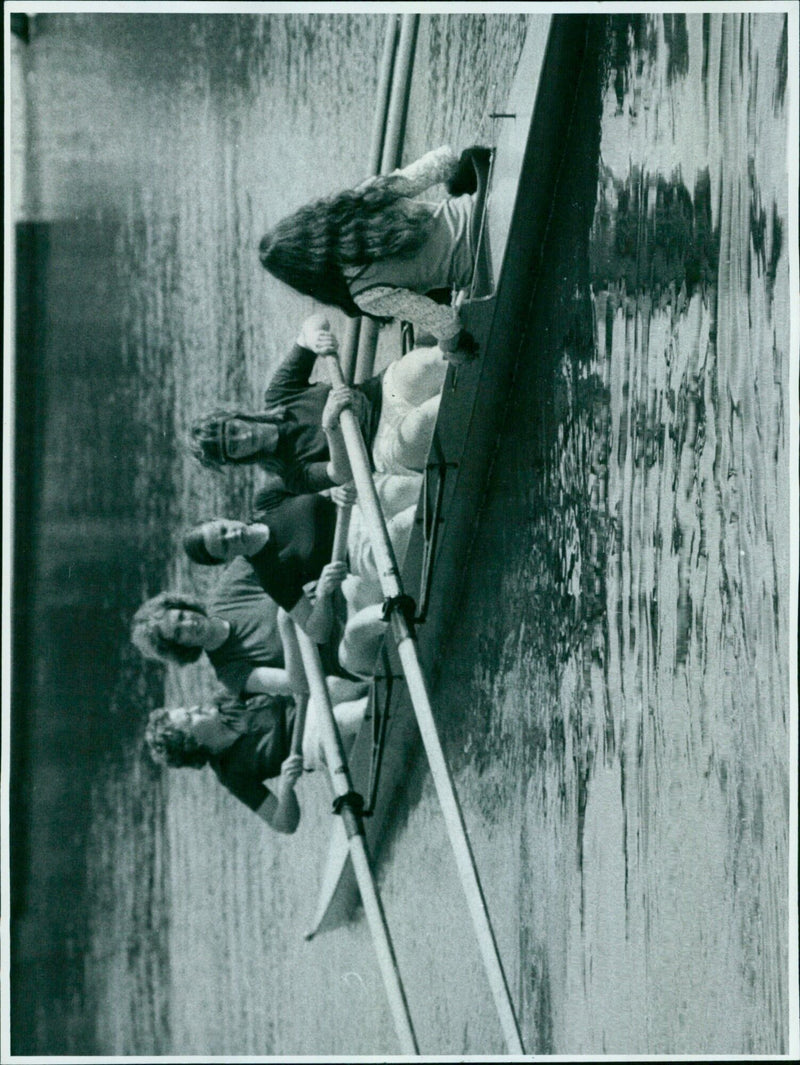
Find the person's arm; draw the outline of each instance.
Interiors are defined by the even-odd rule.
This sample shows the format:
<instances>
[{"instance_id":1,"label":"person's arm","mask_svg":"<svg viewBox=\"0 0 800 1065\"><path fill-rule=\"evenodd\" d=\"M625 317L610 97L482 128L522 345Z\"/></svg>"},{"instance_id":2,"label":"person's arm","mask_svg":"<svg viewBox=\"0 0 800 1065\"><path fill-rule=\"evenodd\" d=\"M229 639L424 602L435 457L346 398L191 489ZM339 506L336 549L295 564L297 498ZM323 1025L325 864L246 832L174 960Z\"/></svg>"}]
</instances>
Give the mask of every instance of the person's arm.
<instances>
[{"instance_id":1,"label":"person's arm","mask_svg":"<svg viewBox=\"0 0 800 1065\"><path fill-rule=\"evenodd\" d=\"M252 513L261 515L273 509L292 495L285 483L281 474L277 472L279 466L274 460L270 460L270 465L266 468L266 476L263 483L256 489L253 499Z\"/></svg>"},{"instance_id":2,"label":"person's arm","mask_svg":"<svg viewBox=\"0 0 800 1065\"><path fill-rule=\"evenodd\" d=\"M294 627L294 621L287 612L280 608L276 617L284 651L285 671L291 691L299 695L306 695L310 693L301 654Z\"/></svg>"},{"instance_id":3,"label":"person's arm","mask_svg":"<svg viewBox=\"0 0 800 1065\"><path fill-rule=\"evenodd\" d=\"M416 329L433 334L445 358L457 365L475 358L478 349L473 337L462 326L460 315L456 307L443 306L423 295L405 289L388 286L374 286L355 297L355 301L362 311L380 317L387 317L411 321Z\"/></svg>"},{"instance_id":4,"label":"person's arm","mask_svg":"<svg viewBox=\"0 0 800 1065\"><path fill-rule=\"evenodd\" d=\"M276 781L276 794L271 793L261 780L261 767L252 763L253 745L258 749L259 738L255 733L247 737L241 737L250 748L243 765L236 766L211 764L221 783L240 801L278 832L287 833L295 832L300 819L300 808L294 792L295 785L302 771L302 759L288 757L282 763L280 776Z\"/></svg>"},{"instance_id":5,"label":"person's arm","mask_svg":"<svg viewBox=\"0 0 800 1065\"><path fill-rule=\"evenodd\" d=\"M446 342L457 336L462 327L459 313L456 308L437 303L426 296L407 289L384 285L378 285L367 289L355 297L355 301L361 310L378 317L387 317L411 321L415 329L431 333L440 342Z\"/></svg>"},{"instance_id":6,"label":"person's arm","mask_svg":"<svg viewBox=\"0 0 800 1065\"><path fill-rule=\"evenodd\" d=\"M276 831L283 834L291 834L295 832L300 822L300 806L294 791L295 784L302 772L302 756L291 755L283 763L276 790L277 796L268 791L263 803L255 810L256 814Z\"/></svg>"},{"instance_id":7,"label":"person's arm","mask_svg":"<svg viewBox=\"0 0 800 1065\"><path fill-rule=\"evenodd\" d=\"M335 483L328 471L330 463L326 461L307 462L302 466L296 462L292 468L292 475L293 483L297 489L299 494L313 494L332 487Z\"/></svg>"},{"instance_id":8,"label":"person's arm","mask_svg":"<svg viewBox=\"0 0 800 1065\"><path fill-rule=\"evenodd\" d=\"M313 350L296 342L292 350L279 366L268 384L264 394L264 407L269 408L279 406L287 399L308 387L310 376L317 358Z\"/></svg>"},{"instance_id":9,"label":"person's arm","mask_svg":"<svg viewBox=\"0 0 800 1065\"><path fill-rule=\"evenodd\" d=\"M405 167L394 171L389 175L383 175L377 178L370 178L359 187L385 180L389 176L396 181L402 195L409 197L415 196L436 184L449 181L455 174L458 168L459 158L449 146L443 146L427 153L419 159Z\"/></svg>"},{"instance_id":10,"label":"person's arm","mask_svg":"<svg viewBox=\"0 0 800 1065\"><path fill-rule=\"evenodd\" d=\"M345 409L353 410L356 403L361 404L367 402L362 394L345 385L331 389L322 414L322 427L328 441L330 459L327 468L328 475L338 485L352 480L352 472L340 424L341 412Z\"/></svg>"},{"instance_id":11,"label":"person's arm","mask_svg":"<svg viewBox=\"0 0 800 1065\"><path fill-rule=\"evenodd\" d=\"M247 694L263 693L268 694L291 694L293 690L287 670L276 667L258 666L249 673L243 687L243 691Z\"/></svg>"},{"instance_id":12,"label":"person's arm","mask_svg":"<svg viewBox=\"0 0 800 1065\"><path fill-rule=\"evenodd\" d=\"M289 614L292 619L316 643L325 643L330 635L334 619L332 600L333 593L342 583L347 571L344 562L331 562L324 567L318 581L313 605L307 596L303 594Z\"/></svg>"},{"instance_id":13,"label":"person's arm","mask_svg":"<svg viewBox=\"0 0 800 1065\"><path fill-rule=\"evenodd\" d=\"M338 507L347 507L355 505L358 499L357 491L354 483L352 480L334 486L326 493L332 501Z\"/></svg>"}]
</instances>

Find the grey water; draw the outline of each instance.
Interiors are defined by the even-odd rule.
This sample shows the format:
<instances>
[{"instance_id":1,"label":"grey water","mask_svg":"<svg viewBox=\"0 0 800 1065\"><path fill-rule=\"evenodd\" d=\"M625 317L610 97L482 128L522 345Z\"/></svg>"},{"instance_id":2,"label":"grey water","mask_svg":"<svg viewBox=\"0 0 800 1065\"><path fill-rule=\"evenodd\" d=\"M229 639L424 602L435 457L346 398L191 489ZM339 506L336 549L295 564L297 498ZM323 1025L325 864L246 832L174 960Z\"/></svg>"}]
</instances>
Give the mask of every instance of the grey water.
<instances>
[{"instance_id":1,"label":"grey water","mask_svg":"<svg viewBox=\"0 0 800 1065\"><path fill-rule=\"evenodd\" d=\"M529 1052L546 1053L784 1053L788 1036L789 621L787 172L786 18L778 13L593 19L593 66L578 97L564 177L544 252L549 267L531 294L515 379L436 696L436 707ZM26 113L21 248L33 262L40 321L21 375L45 417L32 418L30 635L51 650L27 663L33 704L16 729L19 828L16 1052L187 1055L396 1053L395 1037L363 919L305 944L330 824L322 781L304 781L303 822L295 837L277 839L203 773L158 774L139 749L143 721L150 706L200 698L212 684L203 666L163 674L140 663L125 644L125 626L139 601L170 583L202 593L206 578L181 562L176 539L182 522L248 505L249 476L214 477L191 464L180 445L191 418L222 400L252 407L311 304L267 279L255 256L259 234L292 207L363 177L385 18L368 15L223 16L37 15L19 56ZM409 768L408 797L379 877L421 1047L426 1053L501 1054L503 1047L430 781L423 763ZM507 95L526 36L540 31L534 15L422 17L404 155L482 140ZM52 814L68 795L78 808L80 832L68 839ZM65 884L81 885L73 910L56 896Z\"/></svg>"}]
</instances>

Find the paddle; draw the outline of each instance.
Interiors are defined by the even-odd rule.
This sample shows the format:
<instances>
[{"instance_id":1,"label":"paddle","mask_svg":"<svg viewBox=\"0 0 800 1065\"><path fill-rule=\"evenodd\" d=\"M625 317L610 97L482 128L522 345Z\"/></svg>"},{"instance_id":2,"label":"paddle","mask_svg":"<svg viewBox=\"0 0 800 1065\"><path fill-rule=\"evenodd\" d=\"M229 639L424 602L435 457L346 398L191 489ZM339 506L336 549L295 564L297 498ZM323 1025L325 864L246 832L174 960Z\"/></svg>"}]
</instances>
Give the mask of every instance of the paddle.
<instances>
[{"instance_id":1,"label":"paddle","mask_svg":"<svg viewBox=\"0 0 800 1065\"><path fill-rule=\"evenodd\" d=\"M293 755L302 754L304 732L309 698L309 693L294 693L294 697L296 709L290 752Z\"/></svg>"},{"instance_id":2,"label":"paddle","mask_svg":"<svg viewBox=\"0 0 800 1065\"><path fill-rule=\"evenodd\" d=\"M384 985L403 1054L419 1054L419 1052L386 921L369 862L365 844L360 797L354 793L317 646L299 627L295 626L294 631L314 704L329 778L334 796L334 812L341 815L365 913L369 925Z\"/></svg>"},{"instance_id":3,"label":"paddle","mask_svg":"<svg viewBox=\"0 0 800 1065\"><path fill-rule=\"evenodd\" d=\"M369 535L385 600L384 606L385 616L390 623L443 814L503 1032L510 1053L523 1054L521 1037L459 803L434 720L426 683L419 661L414 630L414 602L405 594L372 477L368 455L358 422L352 410L344 409L340 416L340 424L358 494L359 503ZM344 385L341 369L334 353L325 357L332 387Z\"/></svg>"}]
</instances>

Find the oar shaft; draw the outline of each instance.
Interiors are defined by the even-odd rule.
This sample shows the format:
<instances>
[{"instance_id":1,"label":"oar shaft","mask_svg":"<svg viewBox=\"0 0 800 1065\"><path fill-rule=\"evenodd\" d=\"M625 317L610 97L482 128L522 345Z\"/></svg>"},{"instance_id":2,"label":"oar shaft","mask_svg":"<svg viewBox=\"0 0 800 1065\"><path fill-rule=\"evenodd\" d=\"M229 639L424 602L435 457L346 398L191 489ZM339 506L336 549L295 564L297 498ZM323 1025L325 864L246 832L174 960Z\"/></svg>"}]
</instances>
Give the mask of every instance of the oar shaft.
<instances>
[{"instance_id":1,"label":"oar shaft","mask_svg":"<svg viewBox=\"0 0 800 1065\"><path fill-rule=\"evenodd\" d=\"M419 14L407 14L402 16L394 75L381 163L383 171L390 171L398 165L404 130L416 40L419 18Z\"/></svg>"},{"instance_id":2,"label":"oar shaft","mask_svg":"<svg viewBox=\"0 0 800 1065\"><path fill-rule=\"evenodd\" d=\"M360 318L347 320L341 348L342 367L349 367L348 383L352 381L352 377L355 367L362 322ZM345 561L352 506L348 505L337 508L337 516L332 554L332 561Z\"/></svg>"},{"instance_id":3,"label":"oar shaft","mask_svg":"<svg viewBox=\"0 0 800 1065\"><path fill-rule=\"evenodd\" d=\"M345 409L340 415L340 425L350 461L351 468L358 495L358 502L369 530L380 529L383 535L370 537L382 589L387 592L385 581L393 581L391 595L399 595L399 575L394 554L371 474L369 457L358 422L352 411ZM324 357L332 386L337 387L344 383L342 372L336 354Z\"/></svg>"},{"instance_id":4,"label":"oar shaft","mask_svg":"<svg viewBox=\"0 0 800 1065\"><path fill-rule=\"evenodd\" d=\"M291 749L292 754L302 754L303 739L305 724L307 713L308 695L302 694L295 694L296 710L292 736Z\"/></svg>"},{"instance_id":5,"label":"oar shaft","mask_svg":"<svg viewBox=\"0 0 800 1065\"><path fill-rule=\"evenodd\" d=\"M416 642L400 609L391 613L391 622L406 680L464 891L505 1039L510 1053L523 1054L521 1037L465 827L460 806L434 721L429 696L418 658ZM340 422L359 498L359 504L365 519L383 593L389 599L402 595L402 584L370 470L368 455L358 423L351 410L342 411ZM328 356L326 362L332 386L342 384L341 370L335 356Z\"/></svg>"},{"instance_id":6,"label":"oar shaft","mask_svg":"<svg viewBox=\"0 0 800 1065\"><path fill-rule=\"evenodd\" d=\"M344 805L341 812L346 830L352 863L374 944L377 959L401 1048L403 1053L417 1055L419 1052L386 921L367 855L361 817L351 806ZM318 716L320 733L331 786L336 797L346 795L353 790L346 761L317 647L298 626L296 633L311 694Z\"/></svg>"},{"instance_id":7,"label":"oar shaft","mask_svg":"<svg viewBox=\"0 0 800 1065\"><path fill-rule=\"evenodd\" d=\"M338 508L337 515L332 552L331 561L345 561L347 552L347 546L352 508L351 504Z\"/></svg>"},{"instance_id":8,"label":"oar shaft","mask_svg":"<svg viewBox=\"0 0 800 1065\"><path fill-rule=\"evenodd\" d=\"M355 367L356 355L358 350L361 328L361 318L348 318L345 327L345 331L340 350L340 356L343 370L347 378L348 383L352 383L352 371Z\"/></svg>"},{"instance_id":9,"label":"oar shaft","mask_svg":"<svg viewBox=\"0 0 800 1065\"><path fill-rule=\"evenodd\" d=\"M367 174L372 175L380 172L386 134L387 121L393 84L393 76L399 29L399 21L397 15L389 15L379 71L377 94L377 102L370 144Z\"/></svg>"},{"instance_id":10,"label":"oar shaft","mask_svg":"<svg viewBox=\"0 0 800 1065\"><path fill-rule=\"evenodd\" d=\"M395 611L392 620L395 631L398 652L432 774L465 896L509 1054L524 1054L521 1036L482 889L459 802L434 720L428 692L418 658L416 645L402 616Z\"/></svg>"},{"instance_id":11,"label":"oar shaft","mask_svg":"<svg viewBox=\"0 0 800 1065\"><path fill-rule=\"evenodd\" d=\"M381 153L373 158L375 164L369 173L389 173L400 165L404 132L410 92L411 80L419 18L419 14L406 14L401 17L399 37L394 62L394 72L385 120L385 126ZM363 381L372 375L378 336L378 324L366 317L362 322L361 332L355 366L354 376L348 376L349 363L342 363L348 380Z\"/></svg>"}]
</instances>

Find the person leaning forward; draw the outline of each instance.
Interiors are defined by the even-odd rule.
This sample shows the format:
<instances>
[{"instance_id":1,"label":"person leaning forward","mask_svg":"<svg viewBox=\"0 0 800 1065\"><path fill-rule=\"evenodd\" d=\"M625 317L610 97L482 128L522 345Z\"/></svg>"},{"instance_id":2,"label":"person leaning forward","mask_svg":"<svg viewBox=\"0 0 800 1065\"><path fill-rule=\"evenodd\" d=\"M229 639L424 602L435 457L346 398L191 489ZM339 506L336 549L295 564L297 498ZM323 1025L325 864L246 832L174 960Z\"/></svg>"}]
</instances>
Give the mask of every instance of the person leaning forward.
<instances>
[{"instance_id":1,"label":"person leaning forward","mask_svg":"<svg viewBox=\"0 0 800 1065\"><path fill-rule=\"evenodd\" d=\"M281 610L279 620L286 664L287 693L282 695L255 695L243 702L223 693L205 705L155 709L150 715L144 739L154 760L171 767L201 769L208 765L225 788L279 833L294 833L300 821L300 806L294 791L303 770L317 769L324 757L321 746L319 720L322 709L311 699L308 705L301 745L293 745L298 700L308 700L308 688L291 619ZM335 706L334 713L345 748L349 750L366 710L366 688L365 684L327 676L326 687Z\"/></svg>"},{"instance_id":2,"label":"person leaning forward","mask_svg":"<svg viewBox=\"0 0 800 1065\"><path fill-rule=\"evenodd\" d=\"M195 662L205 653L221 684L236 697L243 697L253 693L283 691L283 650L277 627L277 605L265 592L252 568L244 558L236 558L223 570L205 602L182 591L165 591L147 600L137 611L132 621L131 638L138 650L148 659L184 665Z\"/></svg>"},{"instance_id":3,"label":"person leaning forward","mask_svg":"<svg viewBox=\"0 0 800 1065\"><path fill-rule=\"evenodd\" d=\"M434 425L446 369L440 350L434 347L415 349L361 385L331 391L329 384L309 380L318 357L337 352L338 343L325 316L317 314L306 318L293 348L272 378L264 394L264 411L254 414L222 408L196 420L190 429L189 448L202 465L218 470L234 465L257 464L266 472L268 483L276 484L297 495L333 489L344 480L342 456L333 454L325 414L332 394L340 408L346 404L357 416L367 448L371 449L376 473L406 473L423 469Z\"/></svg>"}]
</instances>

